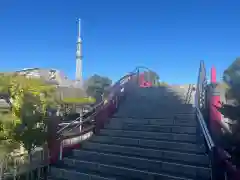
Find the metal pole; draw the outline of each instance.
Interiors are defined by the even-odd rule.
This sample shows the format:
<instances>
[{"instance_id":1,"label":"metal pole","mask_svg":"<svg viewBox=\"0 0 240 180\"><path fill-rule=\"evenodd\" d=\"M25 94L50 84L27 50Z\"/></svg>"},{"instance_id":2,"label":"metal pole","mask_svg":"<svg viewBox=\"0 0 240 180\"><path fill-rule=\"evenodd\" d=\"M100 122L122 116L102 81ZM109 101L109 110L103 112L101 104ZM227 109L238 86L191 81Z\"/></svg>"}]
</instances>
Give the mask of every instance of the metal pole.
<instances>
[{"instance_id":1,"label":"metal pole","mask_svg":"<svg viewBox=\"0 0 240 180\"><path fill-rule=\"evenodd\" d=\"M81 107L80 112L79 122L80 124L79 129L80 133L82 130L82 126L81 122L82 124L82 119L83 109Z\"/></svg>"},{"instance_id":2,"label":"metal pole","mask_svg":"<svg viewBox=\"0 0 240 180\"><path fill-rule=\"evenodd\" d=\"M60 151L59 156L59 160L62 160L63 146L63 141L61 139L60 146Z\"/></svg>"},{"instance_id":3,"label":"metal pole","mask_svg":"<svg viewBox=\"0 0 240 180\"><path fill-rule=\"evenodd\" d=\"M137 71L137 85L139 85L139 78L140 80L139 75L139 68Z\"/></svg>"}]
</instances>

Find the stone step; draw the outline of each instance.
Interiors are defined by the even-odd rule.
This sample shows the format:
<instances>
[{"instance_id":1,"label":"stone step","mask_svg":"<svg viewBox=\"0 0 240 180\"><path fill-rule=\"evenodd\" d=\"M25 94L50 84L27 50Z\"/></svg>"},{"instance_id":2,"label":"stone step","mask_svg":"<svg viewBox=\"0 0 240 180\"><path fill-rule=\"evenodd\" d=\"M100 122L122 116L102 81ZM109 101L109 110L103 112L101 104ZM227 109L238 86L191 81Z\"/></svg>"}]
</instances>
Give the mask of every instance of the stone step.
<instances>
[{"instance_id":1,"label":"stone step","mask_svg":"<svg viewBox=\"0 0 240 180\"><path fill-rule=\"evenodd\" d=\"M162 99L166 99L177 100L186 96L184 95L186 94L177 92L175 93L164 93L158 94L154 93L150 94L138 94L137 96L133 96L126 99L126 101L131 101L133 102L135 100L143 102L145 100L152 100L157 102L161 102Z\"/></svg>"},{"instance_id":2,"label":"stone step","mask_svg":"<svg viewBox=\"0 0 240 180\"><path fill-rule=\"evenodd\" d=\"M127 117L144 118L163 118L172 117L176 114L193 114L194 110L190 111L190 110L183 111L185 110L179 109L173 109L172 107L166 108L147 109L146 107L141 107L143 108L130 108L126 110L127 109L119 109L117 113L113 116L118 117Z\"/></svg>"},{"instance_id":3,"label":"stone step","mask_svg":"<svg viewBox=\"0 0 240 180\"><path fill-rule=\"evenodd\" d=\"M182 98L183 100L185 96L186 98L186 94L184 93L179 92L173 93L168 93L164 92L160 94L155 93L149 94L151 93L146 94L142 93L144 94L136 94L136 96L127 97L125 100L127 101L125 102L133 102L135 101L144 102L144 100L151 100L155 102L162 102L161 100L169 99L173 101L176 101Z\"/></svg>"},{"instance_id":4,"label":"stone step","mask_svg":"<svg viewBox=\"0 0 240 180\"><path fill-rule=\"evenodd\" d=\"M94 174L84 173L78 171L62 168L51 167L50 169L50 173L53 178L51 179L58 180L115 180L115 178L107 178L99 176Z\"/></svg>"},{"instance_id":5,"label":"stone step","mask_svg":"<svg viewBox=\"0 0 240 180\"><path fill-rule=\"evenodd\" d=\"M125 105L129 107L133 107L133 104L131 103L135 102L139 103L140 106L147 106L148 103L151 102L155 104L155 105L159 104L157 105L168 104L166 105L172 104L174 108L175 107L191 108L193 107L188 104L185 104L186 97L184 96L175 96L169 97L169 95L164 95L166 96L160 95L162 96L152 97L153 98L145 97L131 98L127 99L123 102L124 104ZM130 103L132 104L129 104Z\"/></svg>"},{"instance_id":6,"label":"stone step","mask_svg":"<svg viewBox=\"0 0 240 180\"><path fill-rule=\"evenodd\" d=\"M203 153L205 152L205 148L197 144L176 142L172 142L156 140L148 140L142 139L117 137L101 136L95 136L90 139L91 142L96 142L108 144L124 145L129 146L133 146L150 148L163 149L173 150L177 150L183 152L188 152Z\"/></svg>"},{"instance_id":7,"label":"stone step","mask_svg":"<svg viewBox=\"0 0 240 180\"><path fill-rule=\"evenodd\" d=\"M144 119L169 119L184 120L195 120L196 118L196 114L191 112L187 113L176 113L172 112L168 114L167 113L163 113L157 118L151 118L149 117ZM117 113L113 115L113 118L122 118L120 117L124 118L122 117L128 118L126 117L133 118L135 117L127 116L129 114L118 115ZM145 118L141 118L139 119L143 119Z\"/></svg>"},{"instance_id":8,"label":"stone step","mask_svg":"<svg viewBox=\"0 0 240 180\"><path fill-rule=\"evenodd\" d=\"M178 141L187 142L191 142L193 143L197 141L197 137L196 135L182 134L164 133L154 132L136 131L118 130L107 129L103 129L100 131L100 135L107 136L111 136L111 137L115 136L120 137L129 137L133 138L150 139L161 140Z\"/></svg>"},{"instance_id":9,"label":"stone step","mask_svg":"<svg viewBox=\"0 0 240 180\"><path fill-rule=\"evenodd\" d=\"M83 150L87 150L100 152L113 153L124 155L139 157L143 157L143 158L159 160L170 161L183 162L187 164L206 166L209 164L208 157L204 155L206 154L185 153L177 151L164 150L160 150L149 148L135 147L119 145L108 144L104 144L95 142L87 142L82 145Z\"/></svg>"},{"instance_id":10,"label":"stone step","mask_svg":"<svg viewBox=\"0 0 240 180\"><path fill-rule=\"evenodd\" d=\"M134 124L151 125L155 125L159 126L164 125L188 126L196 126L197 124L196 120L194 119L160 119L150 119L126 118L112 118L110 121L110 125L114 126L118 126L124 123L130 124Z\"/></svg>"},{"instance_id":11,"label":"stone step","mask_svg":"<svg viewBox=\"0 0 240 180\"><path fill-rule=\"evenodd\" d=\"M129 180L133 179L144 180L152 180L156 179L171 180L186 180L186 178L177 177L173 176L167 174L157 173L129 168L119 166L104 164L96 162L93 162L81 160L72 159L68 158L64 158L63 163L69 167L83 172L86 171L91 171L104 173L108 174L112 176L118 176L122 177L121 180L124 179ZM118 179L120 178L115 178Z\"/></svg>"},{"instance_id":12,"label":"stone step","mask_svg":"<svg viewBox=\"0 0 240 180\"><path fill-rule=\"evenodd\" d=\"M135 124L120 124L119 126L115 126L115 127L110 124L106 124L104 127L107 129L118 129L127 130L140 131L153 132L157 132L174 133L181 133L192 134L196 134L197 130L197 127L190 127L172 126L159 126L153 125Z\"/></svg>"},{"instance_id":13,"label":"stone step","mask_svg":"<svg viewBox=\"0 0 240 180\"><path fill-rule=\"evenodd\" d=\"M121 102L119 109L115 115L100 133L90 138L89 140L82 143L81 149L76 149L70 154L51 168L51 178L54 180L107 180L154 180L158 179L165 180L210 180L209 160L205 153L205 147L196 143L200 143L197 133L197 128L198 124L195 118L195 111L193 107L184 103L184 93L174 93L168 88L137 88L132 93Z\"/></svg>"},{"instance_id":14,"label":"stone step","mask_svg":"<svg viewBox=\"0 0 240 180\"><path fill-rule=\"evenodd\" d=\"M193 111L195 109L189 104L180 104L183 102L170 102L172 101L168 99L164 100L160 100L163 102L158 102L150 100L147 103L145 99L144 102L139 101L124 102L124 106L120 107L121 110L136 109L144 108L148 109L152 109L158 108L159 110L163 110L171 108L174 110L181 110L186 111L186 113ZM139 105L136 106L136 103ZM148 104L151 103L151 105ZM167 103L165 102L168 101Z\"/></svg>"},{"instance_id":15,"label":"stone step","mask_svg":"<svg viewBox=\"0 0 240 180\"><path fill-rule=\"evenodd\" d=\"M97 162L104 164L120 166L130 168L146 171L155 172L157 173L162 172L160 173L174 174L180 176L184 176L194 178L209 178L210 172L209 168L201 167L197 166L193 166L171 162L168 162L156 160L150 160L145 158L133 157L126 156L113 154L96 152L87 151L81 150L77 150L79 151L74 151L74 157L71 158L73 159L82 160L86 161Z\"/></svg>"}]
</instances>

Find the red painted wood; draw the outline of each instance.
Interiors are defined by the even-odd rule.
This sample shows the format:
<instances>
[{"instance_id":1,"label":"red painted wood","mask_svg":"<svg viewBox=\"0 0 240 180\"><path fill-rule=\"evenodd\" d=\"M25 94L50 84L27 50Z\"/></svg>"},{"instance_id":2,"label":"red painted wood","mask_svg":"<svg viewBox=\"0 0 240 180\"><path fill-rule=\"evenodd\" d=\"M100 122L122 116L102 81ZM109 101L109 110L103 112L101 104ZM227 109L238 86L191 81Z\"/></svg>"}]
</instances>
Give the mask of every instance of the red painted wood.
<instances>
[{"instance_id":1,"label":"red painted wood","mask_svg":"<svg viewBox=\"0 0 240 180\"><path fill-rule=\"evenodd\" d=\"M144 73L141 73L139 77L139 86L143 88L148 87L152 87L152 82L147 81L145 78L145 77Z\"/></svg>"},{"instance_id":2,"label":"red painted wood","mask_svg":"<svg viewBox=\"0 0 240 180\"><path fill-rule=\"evenodd\" d=\"M218 134L221 130L221 127L219 126L221 123L221 113L217 110L215 106L219 107L220 105L219 103L221 99L220 100L220 95L217 91L216 93L216 86L215 86L217 81L216 78L216 71L215 67L212 67L211 70L211 80L212 88L212 93L209 100L210 121L210 125L211 131Z\"/></svg>"}]
</instances>

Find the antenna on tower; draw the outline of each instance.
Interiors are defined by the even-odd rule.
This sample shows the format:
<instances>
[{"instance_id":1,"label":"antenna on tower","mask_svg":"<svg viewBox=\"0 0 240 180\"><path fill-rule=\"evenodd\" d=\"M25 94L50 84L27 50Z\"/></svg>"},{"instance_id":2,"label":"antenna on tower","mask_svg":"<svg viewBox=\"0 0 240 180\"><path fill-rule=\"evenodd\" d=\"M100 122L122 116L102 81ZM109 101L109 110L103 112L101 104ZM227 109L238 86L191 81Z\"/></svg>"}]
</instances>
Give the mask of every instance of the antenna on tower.
<instances>
[{"instance_id":1,"label":"antenna on tower","mask_svg":"<svg viewBox=\"0 0 240 180\"><path fill-rule=\"evenodd\" d=\"M82 79L82 47L81 32L81 20L79 17L78 22L78 34L77 41L76 46L77 44L76 51L76 79L78 83L81 83L79 84L81 87Z\"/></svg>"},{"instance_id":2,"label":"antenna on tower","mask_svg":"<svg viewBox=\"0 0 240 180\"><path fill-rule=\"evenodd\" d=\"M79 17L78 22L78 38L81 38L81 19Z\"/></svg>"}]
</instances>

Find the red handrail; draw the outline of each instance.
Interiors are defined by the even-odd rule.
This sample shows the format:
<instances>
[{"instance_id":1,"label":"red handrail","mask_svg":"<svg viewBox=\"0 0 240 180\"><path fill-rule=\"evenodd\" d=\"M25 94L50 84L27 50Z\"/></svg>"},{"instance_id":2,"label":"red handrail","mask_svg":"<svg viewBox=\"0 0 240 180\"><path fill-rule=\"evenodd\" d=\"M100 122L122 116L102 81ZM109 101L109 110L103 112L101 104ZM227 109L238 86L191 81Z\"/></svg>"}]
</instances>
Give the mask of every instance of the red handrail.
<instances>
[{"instance_id":1,"label":"red handrail","mask_svg":"<svg viewBox=\"0 0 240 180\"><path fill-rule=\"evenodd\" d=\"M142 88L148 87L152 87L152 82L149 82L149 81L145 79L145 77L144 73L141 73L139 76L139 83L140 87L144 87Z\"/></svg>"},{"instance_id":2,"label":"red handrail","mask_svg":"<svg viewBox=\"0 0 240 180\"><path fill-rule=\"evenodd\" d=\"M222 104L219 103L221 99L220 98L220 92L217 91L216 86L217 81L216 78L216 71L215 67L212 67L211 70L211 93L209 101L209 109L210 119L209 117L210 122L210 126L212 134L214 134L218 136L221 132L221 129L223 129L227 130L222 121L222 116L220 112L218 111L216 107L218 107ZM225 173L227 176L229 180L240 180L240 170L236 168L236 167L231 161L231 157L229 153L222 148L218 146L217 145L218 160L222 165L218 167L224 169L218 169L219 172L221 172L225 171ZM221 177L224 178L226 177Z\"/></svg>"},{"instance_id":3,"label":"red handrail","mask_svg":"<svg viewBox=\"0 0 240 180\"><path fill-rule=\"evenodd\" d=\"M62 141L69 138L78 137L90 131L95 131L93 132L98 133L99 131L103 126L112 114L115 112L119 105L119 101L125 96L125 94L129 92L132 86L135 86L137 82L137 77L138 75L136 71L135 71L123 77L118 81L111 87L110 92L107 103L102 103L101 101L101 105L96 108L94 113L92 117L95 121L95 125L80 132L73 135L69 137L59 136L59 133L57 133L57 127L59 123L59 119L51 120L52 124L50 129L49 132L50 135L48 139L48 142L50 154L50 159L51 163L53 163L57 161L61 155L59 154L62 154L61 149ZM62 149L63 152L67 151L68 148L72 149L80 146L80 144L74 144Z\"/></svg>"}]
</instances>

